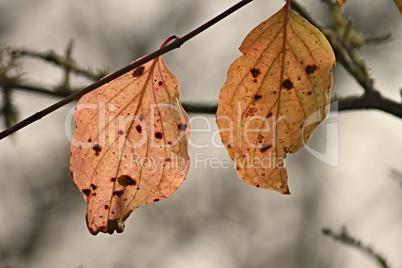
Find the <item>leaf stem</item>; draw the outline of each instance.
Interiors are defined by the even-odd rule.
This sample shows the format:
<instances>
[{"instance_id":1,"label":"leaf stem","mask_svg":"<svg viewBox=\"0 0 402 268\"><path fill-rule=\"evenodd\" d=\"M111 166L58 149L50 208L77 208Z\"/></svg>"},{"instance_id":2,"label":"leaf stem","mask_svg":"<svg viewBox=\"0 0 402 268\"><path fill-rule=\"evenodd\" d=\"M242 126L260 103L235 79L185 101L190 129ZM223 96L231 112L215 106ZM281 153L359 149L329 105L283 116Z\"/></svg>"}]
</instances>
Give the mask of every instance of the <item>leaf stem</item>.
<instances>
[{"instance_id":1,"label":"leaf stem","mask_svg":"<svg viewBox=\"0 0 402 268\"><path fill-rule=\"evenodd\" d=\"M102 78L98 81L93 83L79 91L72 94L58 102L30 116L0 133L0 140L4 138L49 114L69 103L81 97L91 91L105 84L130 71L170 51L180 47L184 43L207 29L221 20L233 13L254 0L242 0L217 16L180 38L176 38L173 42L163 47L118 70L117 71ZM167 42L171 41L170 37Z\"/></svg>"},{"instance_id":2,"label":"leaf stem","mask_svg":"<svg viewBox=\"0 0 402 268\"><path fill-rule=\"evenodd\" d=\"M175 35L173 35L171 36L165 40L163 44L162 44L160 48L162 48L166 46L168 44L170 44L168 43L174 39L176 39L179 37Z\"/></svg>"}]
</instances>

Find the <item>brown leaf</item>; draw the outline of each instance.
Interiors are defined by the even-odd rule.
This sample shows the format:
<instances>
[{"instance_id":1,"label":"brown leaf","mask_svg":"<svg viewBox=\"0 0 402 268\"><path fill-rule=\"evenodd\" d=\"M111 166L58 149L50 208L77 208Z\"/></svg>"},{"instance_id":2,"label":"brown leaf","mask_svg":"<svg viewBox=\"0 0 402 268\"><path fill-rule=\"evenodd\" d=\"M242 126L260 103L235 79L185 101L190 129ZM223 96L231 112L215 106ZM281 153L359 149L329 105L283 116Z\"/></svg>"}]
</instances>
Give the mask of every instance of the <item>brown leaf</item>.
<instances>
[{"instance_id":1,"label":"brown leaf","mask_svg":"<svg viewBox=\"0 0 402 268\"><path fill-rule=\"evenodd\" d=\"M160 57L136 69L87 94L80 99L76 107L75 116L76 129L71 147L70 160L70 168L74 181L88 204L87 213L87 225L90 232L95 235L98 231L112 234L115 230L121 233L124 229L124 222L133 210L145 204L165 199L175 192L187 175L189 166L188 146L189 120L179 101L178 81L161 57Z\"/></svg>"},{"instance_id":2,"label":"brown leaf","mask_svg":"<svg viewBox=\"0 0 402 268\"><path fill-rule=\"evenodd\" d=\"M397 7L401 14L402 16L402 0L394 0L395 3Z\"/></svg>"},{"instance_id":3,"label":"brown leaf","mask_svg":"<svg viewBox=\"0 0 402 268\"><path fill-rule=\"evenodd\" d=\"M274 190L284 193L289 193L287 178L287 171L283 164L287 152L293 153L301 149L310 138L317 127L327 116L330 100L329 95L332 83L332 67L335 63L335 58L331 47L321 32L301 17L290 10L287 3L280 11L251 31L242 43L240 50L243 54L230 67L227 75L227 79L220 93L217 115L217 123L221 133L221 138L230 156L235 163L239 177L250 185Z\"/></svg>"},{"instance_id":4,"label":"brown leaf","mask_svg":"<svg viewBox=\"0 0 402 268\"><path fill-rule=\"evenodd\" d=\"M337 0L340 5L344 5L345 4L345 0Z\"/></svg>"}]
</instances>

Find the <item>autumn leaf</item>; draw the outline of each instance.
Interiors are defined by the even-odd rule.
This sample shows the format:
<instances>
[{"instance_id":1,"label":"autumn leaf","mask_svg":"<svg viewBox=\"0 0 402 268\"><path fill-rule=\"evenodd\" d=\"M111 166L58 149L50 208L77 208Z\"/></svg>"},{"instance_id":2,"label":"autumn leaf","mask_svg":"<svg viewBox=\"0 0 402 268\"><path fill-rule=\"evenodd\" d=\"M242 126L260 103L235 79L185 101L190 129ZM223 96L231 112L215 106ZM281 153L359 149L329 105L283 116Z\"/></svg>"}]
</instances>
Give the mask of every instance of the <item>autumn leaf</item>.
<instances>
[{"instance_id":1,"label":"autumn leaf","mask_svg":"<svg viewBox=\"0 0 402 268\"><path fill-rule=\"evenodd\" d=\"M402 0L394 0L395 3L397 7L401 14L402 14Z\"/></svg>"},{"instance_id":2,"label":"autumn leaf","mask_svg":"<svg viewBox=\"0 0 402 268\"><path fill-rule=\"evenodd\" d=\"M284 165L284 159L287 153L293 153L301 149L310 138L318 126L327 117L330 100L329 96L332 83L332 66L336 63L333 50L322 33L304 19L290 10L289 1L284 7L270 18L262 23L250 32L241 45L240 50L243 55L233 62L228 71L227 78L220 94L216 120L220 130L221 138L230 156L235 163L237 172L240 178L250 185L275 190L281 193L289 193L287 178L287 171Z\"/></svg>"},{"instance_id":3,"label":"autumn leaf","mask_svg":"<svg viewBox=\"0 0 402 268\"><path fill-rule=\"evenodd\" d=\"M99 232L112 234L115 230L119 233L124 230L124 222L133 210L145 204L162 200L172 195L185 179L189 168L188 144L189 120L179 101L178 81L163 59L160 57L136 69L85 95L79 100L74 114L76 129L71 146L70 161L70 169L75 183L87 203L87 225L90 232L95 235Z\"/></svg>"},{"instance_id":4,"label":"autumn leaf","mask_svg":"<svg viewBox=\"0 0 402 268\"><path fill-rule=\"evenodd\" d=\"M337 0L340 5L344 5L345 4L345 0Z\"/></svg>"}]
</instances>

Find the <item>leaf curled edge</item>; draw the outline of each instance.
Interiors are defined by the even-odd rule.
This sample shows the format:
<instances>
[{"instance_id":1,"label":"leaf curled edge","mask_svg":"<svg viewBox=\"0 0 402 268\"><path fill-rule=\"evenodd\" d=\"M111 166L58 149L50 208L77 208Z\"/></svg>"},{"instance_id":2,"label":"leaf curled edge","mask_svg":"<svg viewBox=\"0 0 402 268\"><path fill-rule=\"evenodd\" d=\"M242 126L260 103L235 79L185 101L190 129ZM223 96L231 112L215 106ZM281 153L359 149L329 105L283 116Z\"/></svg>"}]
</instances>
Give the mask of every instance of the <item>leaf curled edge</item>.
<instances>
[{"instance_id":1,"label":"leaf curled edge","mask_svg":"<svg viewBox=\"0 0 402 268\"><path fill-rule=\"evenodd\" d=\"M282 9L251 31L240 46L240 50L243 55L233 62L228 71L227 78L220 94L216 120L220 131L221 138L230 156L235 163L237 173L242 180L252 186L274 190L285 194L289 193L287 178L287 172L284 161L287 153L293 153L301 149L308 141L320 123L324 120L328 113L330 100L330 91L332 84L332 68L335 64L335 58L332 48L322 33L303 18L290 10L287 3Z\"/></svg>"},{"instance_id":2,"label":"leaf curled edge","mask_svg":"<svg viewBox=\"0 0 402 268\"><path fill-rule=\"evenodd\" d=\"M100 232L112 234L115 230L119 233L124 230L124 222L133 210L143 205L165 199L175 192L187 176L189 165L188 147L189 125L188 117L179 102L180 93L177 79L167 66L163 58L159 57L83 96L78 102L74 113L76 129L70 150L70 169L75 183L87 203L87 213L86 220L89 231L94 235Z\"/></svg>"}]
</instances>

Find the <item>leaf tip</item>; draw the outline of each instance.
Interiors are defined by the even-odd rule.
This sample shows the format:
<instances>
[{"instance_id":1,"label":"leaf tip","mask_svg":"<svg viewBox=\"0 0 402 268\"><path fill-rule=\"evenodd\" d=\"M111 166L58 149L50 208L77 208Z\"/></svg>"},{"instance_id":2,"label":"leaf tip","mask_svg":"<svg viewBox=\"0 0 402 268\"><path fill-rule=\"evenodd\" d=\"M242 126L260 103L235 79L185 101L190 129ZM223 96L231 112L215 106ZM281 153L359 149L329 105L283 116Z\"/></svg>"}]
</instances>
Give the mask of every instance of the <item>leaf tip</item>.
<instances>
[{"instance_id":1,"label":"leaf tip","mask_svg":"<svg viewBox=\"0 0 402 268\"><path fill-rule=\"evenodd\" d=\"M279 191L283 194L289 195L290 193L290 191L288 185L286 185L286 187L280 190L282 191Z\"/></svg>"}]
</instances>

